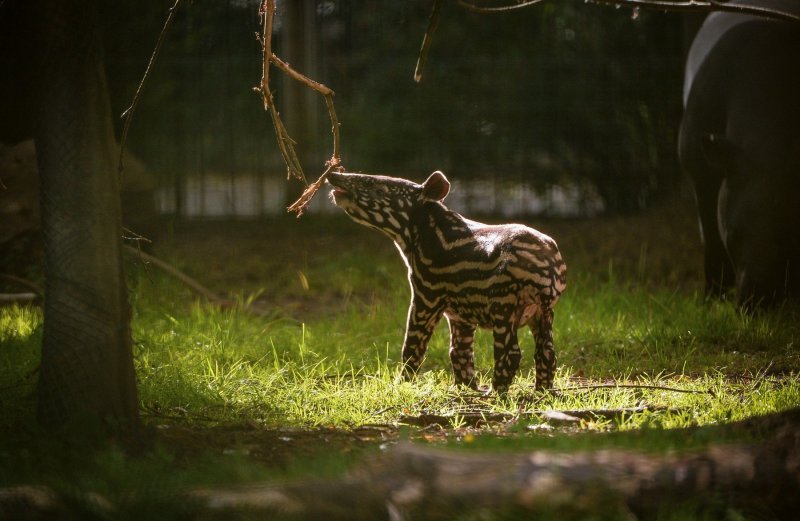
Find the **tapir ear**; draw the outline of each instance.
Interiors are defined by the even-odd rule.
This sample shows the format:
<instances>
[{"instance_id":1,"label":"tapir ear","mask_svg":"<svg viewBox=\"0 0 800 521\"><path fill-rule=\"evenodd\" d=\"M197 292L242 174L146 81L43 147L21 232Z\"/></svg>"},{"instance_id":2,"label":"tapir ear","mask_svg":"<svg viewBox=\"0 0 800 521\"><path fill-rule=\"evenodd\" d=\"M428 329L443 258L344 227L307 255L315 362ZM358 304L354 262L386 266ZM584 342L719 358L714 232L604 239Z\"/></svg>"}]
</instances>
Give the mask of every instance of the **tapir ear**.
<instances>
[{"instance_id":1,"label":"tapir ear","mask_svg":"<svg viewBox=\"0 0 800 521\"><path fill-rule=\"evenodd\" d=\"M731 171L735 163L737 152L737 146L725 136L721 134L712 134L702 136L701 141L703 154L708 165L714 169L725 172Z\"/></svg>"},{"instance_id":2,"label":"tapir ear","mask_svg":"<svg viewBox=\"0 0 800 521\"><path fill-rule=\"evenodd\" d=\"M423 198L434 201L442 201L448 195L450 188L450 183L441 171L434 171L423 184Z\"/></svg>"}]
</instances>

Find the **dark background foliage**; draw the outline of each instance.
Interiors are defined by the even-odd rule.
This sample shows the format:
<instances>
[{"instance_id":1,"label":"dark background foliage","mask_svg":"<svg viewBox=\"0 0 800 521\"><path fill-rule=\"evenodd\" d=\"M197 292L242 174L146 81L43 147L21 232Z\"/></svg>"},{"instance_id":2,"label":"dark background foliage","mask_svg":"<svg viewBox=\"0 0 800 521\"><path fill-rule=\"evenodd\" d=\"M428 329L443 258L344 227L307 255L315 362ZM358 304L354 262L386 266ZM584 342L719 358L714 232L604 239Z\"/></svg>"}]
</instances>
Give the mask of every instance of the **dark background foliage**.
<instances>
[{"instance_id":1,"label":"dark background foliage","mask_svg":"<svg viewBox=\"0 0 800 521\"><path fill-rule=\"evenodd\" d=\"M680 179L674 146L679 119L685 31L681 16L642 12L635 20L630 11L588 6L579 1L549 2L507 14L479 15L445 1L422 83L413 83L413 70L431 6L431 1L373 2L362 0L310 0L302 2L279 2L274 49L300 71L333 87L341 124L343 161L348 170L386 173L419 179L437 168L456 178L491 178L531 184L539 190L555 184L589 185L600 197L610 213L626 212L640 208L673 189ZM283 176L285 171L273 137L271 124L252 88L260 77L258 1L249 0L197 0L182 7L168 36L135 118L129 146L165 184L179 183L188 176L214 173ZM147 2L126 0L102 3L106 32L107 68L115 114L120 114L131 100L171 1ZM271 81L291 134L298 142L309 176L314 176L331 152L329 125L322 98L274 72ZM302 14L292 22L286 13L297 8Z\"/></svg>"}]
</instances>

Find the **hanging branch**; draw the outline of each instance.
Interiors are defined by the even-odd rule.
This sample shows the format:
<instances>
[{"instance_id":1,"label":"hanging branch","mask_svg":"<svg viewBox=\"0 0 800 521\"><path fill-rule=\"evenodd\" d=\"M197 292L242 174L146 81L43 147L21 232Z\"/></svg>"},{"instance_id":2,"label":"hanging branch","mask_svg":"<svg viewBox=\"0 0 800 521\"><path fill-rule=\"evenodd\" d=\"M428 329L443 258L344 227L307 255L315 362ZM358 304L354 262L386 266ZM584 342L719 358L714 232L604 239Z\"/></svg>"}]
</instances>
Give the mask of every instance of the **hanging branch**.
<instances>
[{"instance_id":1,"label":"hanging branch","mask_svg":"<svg viewBox=\"0 0 800 521\"><path fill-rule=\"evenodd\" d=\"M120 149L118 163L118 173L122 173L124 169L124 149L133 115L136 109L145 83L157 58L165 36L172 22L181 0L175 0L175 2L169 10L167 17L158 38L145 71L138 86L131 104L121 115L125 120L120 140Z\"/></svg>"},{"instance_id":2,"label":"hanging branch","mask_svg":"<svg viewBox=\"0 0 800 521\"><path fill-rule=\"evenodd\" d=\"M473 12L484 14L506 12L527 7L541 2L544 0L530 0L515 4L502 6L490 7L480 6L464 0L458 0L458 5Z\"/></svg>"},{"instance_id":3,"label":"hanging branch","mask_svg":"<svg viewBox=\"0 0 800 521\"><path fill-rule=\"evenodd\" d=\"M323 184L328 174L334 169L342 169L339 148L339 123L334 108L333 99L334 91L328 87L305 76L291 68L291 66L272 53L271 43L275 4L275 0L263 0L260 13L263 18L263 29L260 38L263 52L262 65L262 75L260 83L254 90L262 95L265 110L270 113L280 150L288 169L289 175L297 178L307 187L297 201L288 207L288 211L296 213L298 217L302 216L314 195ZM277 110L269 85L269 69L271 64L276 66L291 78L318 92L324 97L332 126L333 144L333 155L326 163L326 169L318 179L309 186L295 149L296 142L289 136Z\"/></svg>"},{"instance_id":4,"label":"hanging branch","mask_svg":"<svg viewBox=\"0 0 800 521\"><path fill-rule=\"evenodd\" d=\"M586 2L601 5L612 5L616 7L627 7L666 11L703 13L713 11L720 11L763 16L795 22L800 22L800 10L791 11L774 7L756 5L752 2L743 1L713 0L586 0Z\"/></svg>"},{"instance_id":5,"label":"hanging branch","mask_svg":"<svg viewBox=\"0 0 800 521\"><path fill-rule=\"evenodd\" d=\"M428 27L424 36L415 69L414 76L414 81L418 83L422 80L422 73L427 59L427 55L431 44L433 35L438 25L440 9L441 9L441 0L434 0L432 10L429 19Z\"/></svg>"},{"instance_id":6,"label":"hanging branch","mask_svg":"<svg viewBox=\"0 0 800 521\"><path fill-rule=\"evenodd\" d=\"M335 166L339 166L340 151L339 123L336 114L333 101L333 96L335 93L332 89L297 72L288 64L272 53L270 61L277 67L293 79L304 84L323 95L332 125L331 130L333 138L333 150L332 159L328 163L335 162Z\"/></svg>"},{"instance_id":7,"label":"hanging branch","mask_svg":"<svg viewBox=\"0 0 800 521\"><path fill-rule=\"evenodd\" d=\"M260 13L264 20L262 34L260 40L262 44L263 55L262 64L262 76L259 86L253 89L261 94L265 111L270 113L280 150L288 169L288 176L296 178L307 185L307 181L295 149L296 142L289 136L275 104L269 85L269 76L270 60L273 55L271 49L272 32L275 9L275 2L271 0L265 0L262 5Z\"/></svg>"},{"instance_id":8,"label":"hanging branch","mask_svg":"<svg viewBox=\"0 0 800 521\"><path fill-rule=\"evenodd\" d=\"M757 15L796 22L800 22L800 12L783 9L776 7L756 5L753 1L743 0L585 0L586 2L601 5L609 5L617 7L627 7L635 9L646 9L662 11L703 13L714 11L721 11ZM512 4L497 6L483 6L464 0L458 0L458 5L470 11L483 14L500 13L528 7L539 3L545 0L527 0Z\"/></svg>"}]
</instances>

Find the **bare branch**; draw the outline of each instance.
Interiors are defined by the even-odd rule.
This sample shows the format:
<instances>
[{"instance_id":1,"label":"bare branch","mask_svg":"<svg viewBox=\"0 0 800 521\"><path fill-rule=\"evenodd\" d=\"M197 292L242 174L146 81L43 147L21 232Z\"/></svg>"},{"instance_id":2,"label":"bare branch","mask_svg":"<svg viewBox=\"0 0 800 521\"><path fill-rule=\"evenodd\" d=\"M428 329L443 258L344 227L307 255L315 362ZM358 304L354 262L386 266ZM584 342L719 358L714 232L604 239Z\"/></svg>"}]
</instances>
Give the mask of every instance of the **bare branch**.
<instances>
[{"instance_id":1,"label":"bare branch","mask_svg":"<svg viewBox=\"0 0 800 521\"><path fill-rule=\"evenodd\" d=\"M270 58L270 61L293 79L306 85L325 96L333 95L334 91L328 87L305 76L291 68L292 67L273 53Z\"/></svg>"},{"instance_id":2,"label":"bare branch","mask_svg":"<svg viewBox=\"0 0 800 521\"><path fill-rule=\"evenodd\" d=\"M35 293L38 297L43 297L44 291L42 287L35 283L23 278L10 274L0 273L0 280L5 280L7 281L23 287L29 290L29 292Z\"/></svg>"},{"instance_id":3,"label":"bare branch","mask_svg":"<svg viewBox=\"0 0 800 521\"><path fill-rule=\"evenodd\" d=\"M763 6L747 0L585 0L586 2L601 5L609 5L617 7L627 7L635 9L643 9L663 11L704 13L718 11L757 15L796 22L800 22L800 12L773 6ZM458 0L458 5L472 12L485 14L502 13L528 7L540 3L545 0L528 0L517 3L493 7L480 5L464 0Z\"/></svg>"},{"instance_id":4,"label":"bare branch","mask_svg":"<svg viewBox=\"0 0 800 521\"><path fill-rule=\"evenodd\" d=\"M625 7L664 11L704 13L714 11L730 12L735 13L756 15L796 22L800 22L800 12L792 12L772 6L768 7L755 5L751 2L710 0L585 0L589 3L601 5L611 5L617 7Z\"/></svg>"},{"instance_id":5,"label":"bare branch","mask_svg":"<svg viewBox=\"0 0 800 521\"><path fill-rule=\"evenodd\" d=\"M274 126L279 147L290 174L303 182L306 188L302 195L286 210L296 212L298 217L302 216L313 197L324 182L330 171L341 168L340 151L339 123L335 112L333 100L334 91L323 84L313 80L298 72L272 52L271 41L275 4L275 0L263 0L261 11L264 21L261 39L263 53L262 62L262 78L259 86L253 89L261 94L264 104L264 109L270 113ZM333 136L333 155L326 163L326 169L316 182L309 185L303 172L301 164L295 150L295 142L288 134L275 105L269 86L269 65L274 65L290 77L323 95L332 125L331 131Z\"/></svg>"},{"instance_id":6,"label":"bare branch","mask_svg":"<svg viewBox=\"0 0 800 521\"><path fill-rule=\"evenodd\" d=\"M138 86L131 104L121 115L125 120L120 140L120 149L118 163L118 174L124 172L124 149L133 115L137 107L145 83L150 73L159 53L162 44L166 34L172 22L181 0L175 0L175 2L169 10L167 17L158 38L145 71Z\"/></svg>"},{"instance_id":7,"label":"bare branch","mask_svg":"<svg viewBox=\"0 0 800 521\"><path fill-rule=\"evenodd\" d=\"M684 389L672 387L656 385L636 384L597 384L593 385L571 386L562 388L557 391L561 392L565 392L577 390L613 389L625 388L632 389L645 389L669 391L673 392L693 394L708 394L714 396L715 394L713 390L700 390Z\"/></svg>"},{"instance_id":8,"label":"bare branch","mask_svg":"<svg viewBox=\"0 0 800 521\"><path fill-rule=\"evenodd\" d=\"M295 212L298 217L302 216L310 203L311 200L316 193L321 187L325 181L329 173L335 169L340 170L342 169L341 164L338 157L335 154L327 163L327 168L319 178L315 182L308 186L298 199L286 209L290 212Z\"/></svg>"},{"instance_id":9,"label":"bare branch","mask_svg":"<svg viewBox=\"0 0 800 521\"><path fill-rule=\"evenodd\" d=\"M260 14L264 17L262 38L261 39L263 53L262 60L262 75L260 85L260 91L263 97L264 105L264 109L268 110L269 106L267 102L267 94L269 94L269 77L270 57L272 56L271 45L275 6L274 2L268 0L264 0L261 9Z\"/></svg>"},{"instance_id":10,"label":"bare branch","mask_svg":"<svg viewBox=\"0 0 800 521\"><path fill-rule=\"evenodd\" d=\"M221 297L195 280L176 268L158 258L144 252L139 249L124 245L123 248L125 252L143 261L151 264L180 281L188 287L195 293L207 299L208 301L226 308L233 306L235 302Z\"/></svg>"},{"instance_id":11,"label":"bare branch","mask_svg":"<svg viewBox=\"0 0 800 521\"><path fill-rule=\"evenodd\" d=\"M295 141L291 139L276 107L269 85L269 71L272 54L271 44L275 4L275 0L264 0L260 10L263 18L263 26L261 40L263 53L262 60L262 74L260 85L253 89L261 94L265 111L270 113L278 144L281 153L287 166L289 177L293 176L307 185L307 181L295 149Z\"/></svg>"},{"instance_id":12,"label":"bare branch","mask_svg":"<svg viewBox=\"0 0 800 521\"><path fill-rule=\"evenodd\" d=\"M415 82L419 83L422 79L422 72L427 59L427 55L431 44L433 35L438 25L440 9L441 9L441 0L434 0L432 10L429 19L428 27L424 36L415 69L414 78Z\"/></svg>"},{"instance_id":13,"label":"bare branch","mask_svg":"<svg viewBox=\"0 0 800 521\"><path fill-rule=\"evenodd\" d=\"M334 167L338 167L340 163L340 148L339 123L336 114L333 101L333 91L331 93L325 96L325 100L332 126L333 144L333 154L330 162L331 164L335 163Z\"/></svg>"},{"instance_id":14,"label":"bare branch","mask_svg":"<svg viewBox=\"0 0 800 521\"><path fill-rule=\"evenodd\" d=\"M225 309L229 309L237 307L237 302L219 295L185 273L166 262L137 248L132 247L127 245L123 245L123 250L130 255L138 259L143 263L149 263L167 274L173 277L185 285L194 293L204 298L211 303ZM252 303L242 304L241 310L257 316L268 316L272 314L270 310Z\"/></svg>"},{"instance_id":15,"label":"bare branch","mask_svg":"<svg viewBox=\"0 0 800 521\"><path fill-rule=\"evenodd\" d=\"M521 411L514 413L483 411L474 410L457 412L449 414L422 413L418 415L400 415L398 423L423 427L437 425L446 427L458 422L471 427L514 421L548 421L553 423L568 424L582 420L611 419L647 412L677 412L682 409L671 408L660 406L639 406L637 407L629 407L598 409L552 410L539 410Z\"/></svg>"},{"instance_id":16,"label":"bare branch","mask_svg":"<svg viewBox=\"0 0 800 521\"><path fill-rule=\"evenodd\" d=\"M458 4L462 7L473 12L487 14L506 12L528 7L539 3L545 0L529 0L515 4L506 5L504 6L490 7L480 6L464 0L458 0Z\"/></svg>"},{"instance_id":17,"label":"bare branch","mask_svg":"<svg viewBox=\"0 0 800 521\"><path fill-rule=\"evenodd\" d=\"M34 293L0 293L0 306L18 304L25 304L32 303L38 300L40 298Z\"/></svg>"}]
</instances>

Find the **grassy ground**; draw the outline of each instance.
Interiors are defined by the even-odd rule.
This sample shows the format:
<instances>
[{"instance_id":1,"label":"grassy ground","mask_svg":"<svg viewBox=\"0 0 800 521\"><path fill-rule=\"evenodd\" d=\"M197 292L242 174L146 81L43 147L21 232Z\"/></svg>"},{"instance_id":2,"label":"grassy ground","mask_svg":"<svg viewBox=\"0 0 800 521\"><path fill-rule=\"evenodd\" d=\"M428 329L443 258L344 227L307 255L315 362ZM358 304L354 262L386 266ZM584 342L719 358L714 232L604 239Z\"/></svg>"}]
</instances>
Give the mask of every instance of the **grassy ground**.
<instances>
[{"instance_id":1,"label":"grassy ground","mask_svg":"<svg viewBox=\"0 0 800 521\"><path fill-rule=\"evenodd\" d=\"M558 241L568 265L568 288L556 309L555 340L559 361L555 395L533 394L532 336L522 333L523 362L520 376L507 397L482 396L454 387L448 367L446 326L442 324L432 340L421 376L413 383L397 382L398 362L409 295L403 264L388 239L342 218L291 218L255 223L204 223L171 228L154 245L155 253L219 292L234 295L240 306L224 310L197 300L184 286L157 270L132 259L129 268L134 317L135 358L143 419L152 436L145 455L131 456L112 446L89 454L76 447L73 455L41 437L30 417L42 318L38 308L0 307L0 485L45 482L59 488L91 490L112 498L147 489L173 490L196 483L246 482L275 475L338 472L364 451L374 451L405 439L486 450L561 449L619 446L658 451L702 446L715 440L714 435L672 435L671 428L714 425L800 405L800 333L797 310L788 306L755 316L743 315L729 302L705 302L701 295L701 250L690 203L681 198L636 217L581 221L529 222ZM487 331L476 338L476 362L484 385L491 381L491 338ZM537 413L550 410L629 410L582 416L577 422L548 420ZM253 304L270 312L260 317L245 310ZM585 388L613 383L641 386Z\"/></svg>"}]
</instances>

